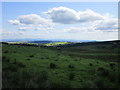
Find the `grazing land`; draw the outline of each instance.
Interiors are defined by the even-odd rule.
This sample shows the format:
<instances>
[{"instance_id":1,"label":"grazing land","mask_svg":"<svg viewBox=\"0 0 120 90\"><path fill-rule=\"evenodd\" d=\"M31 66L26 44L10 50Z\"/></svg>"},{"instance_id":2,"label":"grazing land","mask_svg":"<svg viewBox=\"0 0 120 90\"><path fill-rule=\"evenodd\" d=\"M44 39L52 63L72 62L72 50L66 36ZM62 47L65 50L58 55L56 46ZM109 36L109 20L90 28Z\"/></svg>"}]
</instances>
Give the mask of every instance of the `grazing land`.
<instances>
[{"instance_id":1,"label":"grazing land","mask_svg":"<svg viewBox=\"0 0 120 90\"><path fill-rule=\"evenodd\" d=\"M119 76L120 76L119 69L119 46L120 42L118 41L109 41L107 42L99 42L73 43L65 42L42 44L25 44L17 43L19 44L2 43L2 76L3 88L119 88L120 83Z\"/></svg>"}]
</instances>

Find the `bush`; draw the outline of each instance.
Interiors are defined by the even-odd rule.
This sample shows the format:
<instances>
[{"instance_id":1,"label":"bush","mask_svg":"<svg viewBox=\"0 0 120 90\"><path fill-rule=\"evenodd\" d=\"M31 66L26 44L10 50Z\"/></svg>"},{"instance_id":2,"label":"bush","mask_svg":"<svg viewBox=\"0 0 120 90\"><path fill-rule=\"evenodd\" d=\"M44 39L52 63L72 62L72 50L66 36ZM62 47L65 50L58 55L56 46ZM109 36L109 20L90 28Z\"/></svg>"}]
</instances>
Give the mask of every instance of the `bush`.
<instances>
[{"instance_id":1,"label":"bush","mask_svg":"<svg viewBox=\"0 0 120 90\"><path fill-rule=\"evenodd\" d=\"M18 62L17 65L22 68L25 68L27 66L23 64L24 63Z\"/></svg>"},{"instance_id":2,"label":"bush","mask_svg":"<svg viewBox=\"0 0 120 90\"><path fill-rule=\"evenodd\" d=\"M26 59L29 60L31 59Z\"/></svg>"},{"instance_id":3,"label":"bush","mask_svg":"<svg viewBox=\"0 0 120 90\"><path fill-rule=\"evenodd\" d=\"M74 61L78 61L76 58Z\"/></svg>"},{"instance_id":4,"label":"bush","mask_svg":"<svg viewBox=\"0 0 120 90\"><path fill-rule=\"evenodd\" d=\"M34 57L34 55L30 55L29 57Z\"/></svg>"},{"instance_id":5,"label":"bush","mask_svg":"<svg viewBox=\"0 0 120 90\"><path fill-rule=\"evenodd\" d=\"M3 61L8 62L10 61L6 56L2 56L2 61L5 62Z\"/></svg>"},{"instance_id":6,"label":"bush","mask_svg":"<svg viewBox=\"0 0 120 90\"><path fill-rule=\"evenodd\" d=\"M13 72L17 72L18 68L18 66L13 64L11 64L5 69Z\"/></svg>"},{"instance_id":7,"label":"bush","mask_svg":"<svg viewBox=\"0 0 120 90\"><path fill-rule=\"evenodd\" d=\"M98 88L109 88L107 87L111 88L112 87L113 89L114 86L110 81L105 78L97 78L94 82L94 83L97 89ZM115 86L115 88L116 88L116 87Z\"/></svg>"},{"instance_id":8,"label":"bush","mask_svg":"<svg viewBox=\"0 0 120 90\"><path fill-rule=\"evenodd\" d=\"M55 69L56 68L56 64L52 63L50 63L50 67L51 69Z\"/></svg>"},{"instance_id":9,"label":"bush","mask_svg":"<svg viewBox=\"0 0 120 90\"><path fill-rule=\"evenodd\" d=\"M15 50L13 53L17 53Z\"/></svg>"},{"instance_id":10,"label":"bush","mask_svg":"<svg viewBox=\"0 0 120 90\"><path fill-rule=\"evenodd\" d=\"M48 73L46 71L42 71L40 75L41 76L41 80L44 81L48 80Z\"/></svg>"},{"instance_id":11,"label":"bush","mask_svg":"<svg viewBox=\"0 0 120 90\"><path fill-rule=\"evenodd\" d=\"M61 50L59 47L57 50Z\"/></svg>"},{"instance_id":12,"label":"bush","mask_svg":"<svg viewBox=\"0 0 120 90\"><path fill-rule=\"evenodd\" d=\"M69 76L69 80L73 80L75 76L75 74L74 73L70 73Z\"/></svg>"},{"instance_id":13,"label":"bush","mask_svg":"<svg viewBox=\"0 0 120 90\"><path fill-rule=\"evenodd\" d=\"M93 66L94 65L90 63L89 66Z\"/></svg>"},{"instance_id":14,"label":"bush","mask_svg":"<svg viewBox=\"0 0 120 90\"><path fill-rule=\"evenodd\" d=\"M76 68L72 65L67 66L70 68Z\"/></svg>"},{"instance_id":15,"label":"bush","mask_svg":"<svg viewBox=\"0 0 120 90\"><path fill-rule=\"evenodd\" d=\"M41 59L46 59L43 57L41 57Z\"/></svg>"},{"instance_id":16,"label":"bush","mask_svg":"<svg viewBox=\"0 0 120 90\"><path fill-rule=\"evenodd\" d=\"M49 59L49 57L46 57L46 59Z\"/></svg>"},{"instance_id":17,"label":"bush","mask_svg":"<svg viewBox=\"0 0 120 90\"><path fill-rule=\"evenodd\" d=\"M17 63L16 60L15 58L13 64L16 64Z\"/></svg>"},{"instance_id":18,"label":"bush","mask_svg":"<svg viewBox=\"0 0 120 90\"><path fill-rule=\"evenodd\" d=\"M111 68L112 70L115 65L115 63L111 63L109 64Z\"/></svg>"},{"instance_id":19,"label":"bush","mask_svg":"<svg viewBox=\"0 0 120 90\"><path fill-rule=\"evenodd\" d=\"M105 86L103 80L97 80L95 83L98 89L99 88L104 88Z\"/></svg>"},{"instance_id":20,"label":"bush","mask_svg":"<svg viewBox=\"0 0 120 90\"><path fill-rule=\"evenodd\" d=\"M94 81L92 79L91 81L87 81L83 82L83 87L81 88L97 88L97 87Z\"/></svg>"},{"instance_id":21,"label":"bush","mask_svg":"<svg viewBox=\"0 0 120 90\"><path fill-rule=\"evenodd\" d=\"M59 57L61 54L58 54Z\"/></svg>"},{"instance_id":22,"label":"bush","mask_svg":"<svg viewBox=\"0 0 120 90\"><path fill-rule=\"evenodd\" d=\"M97 61L96 63L98 64L100 62Z\"/></svg>"},{"instance_id":23,"label":"bush","mask_svg":"<svg viewBox=\"0 0 120 90\"><path fill-rule=\"evenodd\" d=\"M107 77L109 74L109 72L102 67L98 68L99 75L105 77Z\"/></svg>"},{"instance_id":24,"label":"bush","mask_svg":"<svg viewBox=\"0 0 120 90\"><path fill-rule=\"evenodd\" d=\"M58 61L58 59L54 60L57 61Z\"/></svg>"},{"instance_id":25,"label":"bush","mask_svg":"<svg viewBox=\"0 0 120 90\"><path fill-rule=\"evenodd\" d=\"M47 71L41 71L40 74L37 75L36 82L38 84L38 88L47 88L49 86L48 79L48 75Z\"/></svg>"},{"instance_id":26,"label":"bush","mask_svg":"<svg viewBox=\"0 0 120 90\"><path fill-rule=\"evenodd\" d=\"M52 81L50 84L50 88L71 88L71 87L69 82L65 82L56 80L57 81Z\"/></svg>"},{"instance_id":27,"label":"bush","mask_svg":"<svg viewBox=\"0 0 120 90\"><path fill-rule=\"evenodd\" d=\"M2 60L6 60L8 58L6 56L2 56Z\"/></svg>"},{"instance_id":28,"label":"bush","mask_svg":"<svg viewBox=\"0 0 120 90\"><path fill-rule=\"evenodd\" d=\"M8 50L7 50L5 51L4 52L4 53L8 53Z\"/></svg>"},{"instance_id":29,"label":"bush","mask_svg":"<svg viewBox=\"0 0 120 90\"><path fill-rule=\"evenodd\" d=\"M15 58L13 64L14 64L19 67L23 68L27 66L23 64L24 63L18 62L16 60Z\"/></svg>"}]
</instances>

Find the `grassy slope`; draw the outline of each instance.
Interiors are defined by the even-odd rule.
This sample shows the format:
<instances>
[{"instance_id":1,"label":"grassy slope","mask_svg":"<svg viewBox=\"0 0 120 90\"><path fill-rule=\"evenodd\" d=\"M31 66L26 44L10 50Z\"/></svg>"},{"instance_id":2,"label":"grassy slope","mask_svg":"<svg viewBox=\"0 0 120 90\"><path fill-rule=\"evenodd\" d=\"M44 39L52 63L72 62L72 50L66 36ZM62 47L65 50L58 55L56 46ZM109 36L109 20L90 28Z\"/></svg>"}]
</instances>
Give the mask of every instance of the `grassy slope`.
<instances>
[{"instance_id":1,"label":"grassy slope","mask_svg":"<svg viewBox=\"0 0 120 90\"><path fill-rule=\"evenodd\" d=\"M53 46L60 45L69 44L71 42L53 42L55 43L50 43L44 44L47 46Z\"/></svg>"},{"instance_id":2,"label":"grassy slope","mask_svg":"<svg viewBox=\"0 0 120 90\"><path fill-rule=\"evenodd\" d=\"M79 57L90 58L103 60L108 61L117 61L118 59L118 50L117 45L113 47L113 45L109 45L111 44L107 45L98 45L100 46L96 45L89 45L83 46L73 47L65 48L61 48L61 52L63 53L74 57L74 56Z\"/></svg>"},{"instance_id":3,"label":"grassy slope","mask_svg":"<svg viewBox=\"0 0 120 90\"><path fill-rule=\"evenodd\" d=\"M118 66L116 62L111 62L114 61L114 57L117 57L117 53L116 48L110 50L108 49L101 50L100 48L95 48L95 46L91 46L73 47L67 48L47 47L33 47L29 46L9 45L3 45L3 88L10 87L23 87L27 88L28 87L39 88L43 87L44 88L53 88L55 87L60 88L64 87L77 88L86 88L86 87L90 88L95 87L93 88L106 87L118 87L118 82L117 84L118 76ZM104 58L98 58L99 55ZM90 57L93 56L97 58ZM110 65L114 64L113 65L113 66ZM94 53L97 52L99 53ZM107 59L109 60L104 60Z\"/></svg>"}]
</instances>

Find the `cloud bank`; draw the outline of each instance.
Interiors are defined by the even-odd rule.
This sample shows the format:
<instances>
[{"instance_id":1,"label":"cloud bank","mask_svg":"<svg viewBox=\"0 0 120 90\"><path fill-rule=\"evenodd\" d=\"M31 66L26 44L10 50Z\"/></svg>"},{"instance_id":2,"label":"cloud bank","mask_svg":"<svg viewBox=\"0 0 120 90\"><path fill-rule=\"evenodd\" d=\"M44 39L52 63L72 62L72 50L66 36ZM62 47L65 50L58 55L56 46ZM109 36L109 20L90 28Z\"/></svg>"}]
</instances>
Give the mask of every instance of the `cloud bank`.
<instances>
[{"instance_id":1,"label":"cloud bank","mask_svg":"<svg viewBox=\"0 0 120 90\"><path fill-rule=\"evenodd\" d=\"M43 12L48 15L48 16L53 22L57 23L68 24L81 23L85 22L89 22L97 20L101 20L105 17L101 15L100 14L95 12L90 9L88 9L84 11L76 11L72 9L64 7L55 7L57 8L53 8L47 11L48 12Z\"/></svg>"},{"instance_id":2,"label":"cloud bank","mask_svg":"<svg viewBox=\"0 0 120 90\"><path fill-rule=\"evenodd\" d=\"M35 29L30 27L35 27L40 28L40 27L44 28L48 28L49 26L49 29L52 25L52 23L50 19L46 19L41 17L40 15L34 14L30 14L28 15L21 15L16 18L18 19L12 20L8 20L8 21L10 24L23 26L26 25L26 27L20 27L19 30L24 30L31 29Z\"/></svg>"},{"instance_id":3,"label":"cloud bank","mask_svg":"<svg viewBox=\"0 0 120 90\"><path fill-rule=\"evenodd\" d=\"M80 28L82 27L69 27L65 29L63 29L63 31L68 32L76 32L88 30L95 31L93 30L110 31L117 31L118 25L118 23L117 18L114 17L108 13L102 14L96 12L90 9L89 9L82 11L77 11L73 9L65 7L54 7L56 8L52 8L45 12L42 12L47 15L47 18L44 18L39 15L35 14L21 15L16 18L18 19L12 20L8 20L9 23L14 25L18 25L20 26L19 30L33 29L36 30L48 30L52 29L52 26L55 25L64 25L68 24L69 26L69 24L74 26L76 24L81 24L79 25L83 24L87 26ZM26 27L20 27L22 26L28 26Z\"/></svg>"}]
</instances>

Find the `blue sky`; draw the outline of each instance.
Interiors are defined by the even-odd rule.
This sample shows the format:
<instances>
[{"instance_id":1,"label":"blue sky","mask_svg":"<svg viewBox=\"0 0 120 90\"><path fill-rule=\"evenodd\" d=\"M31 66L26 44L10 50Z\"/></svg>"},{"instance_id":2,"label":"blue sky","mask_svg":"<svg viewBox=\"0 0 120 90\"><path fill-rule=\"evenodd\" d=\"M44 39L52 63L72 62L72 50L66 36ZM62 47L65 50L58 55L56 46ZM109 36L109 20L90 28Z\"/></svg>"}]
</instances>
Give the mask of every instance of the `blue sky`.
<instances>
[{"instance_id":1,"label":"blue sky","mask_svg":"<svg viewBox=\"0 0 120 90\"><path fill-rule=\"evenodd\" d=\"M2 33L3 39L11 39L30 38L50 39L65 39L84 40L116 40L118 37L117 27L118 7L118 3L116 2L78 2L76 3L64 2L18 2L3 2L2 5L2 11L3 35Z\"/></svg>"}]
</instances>

